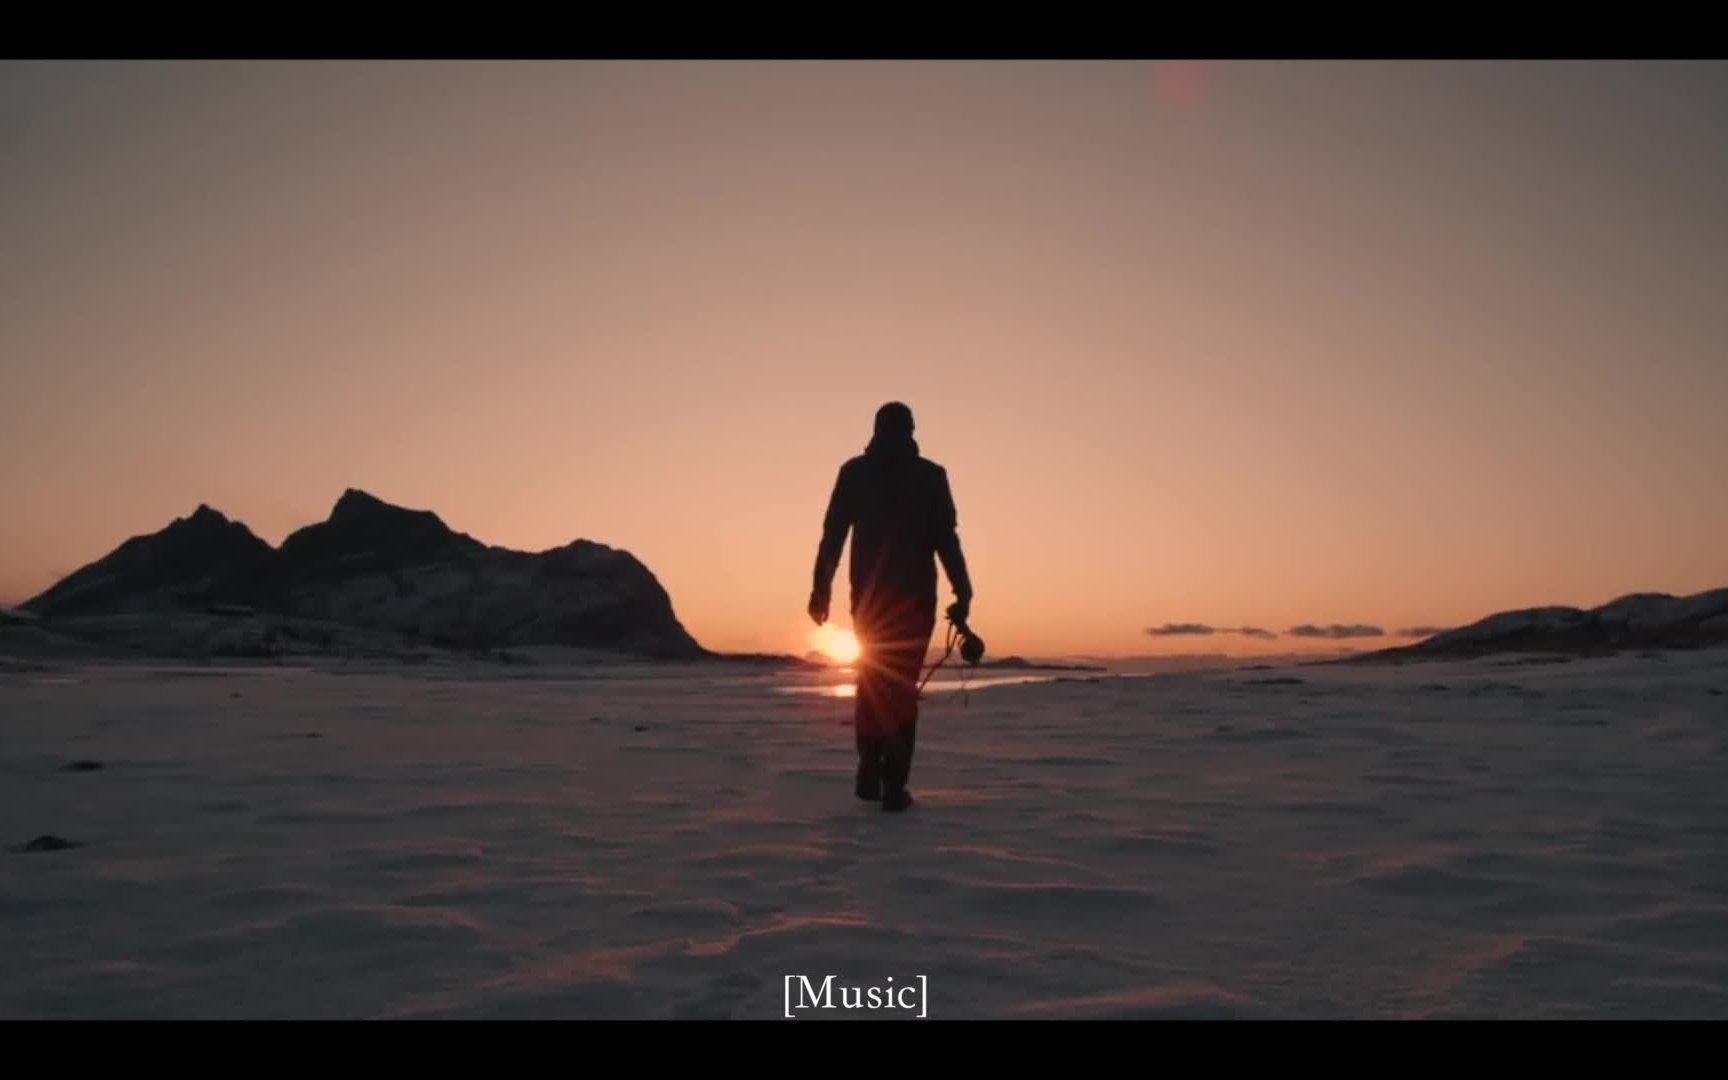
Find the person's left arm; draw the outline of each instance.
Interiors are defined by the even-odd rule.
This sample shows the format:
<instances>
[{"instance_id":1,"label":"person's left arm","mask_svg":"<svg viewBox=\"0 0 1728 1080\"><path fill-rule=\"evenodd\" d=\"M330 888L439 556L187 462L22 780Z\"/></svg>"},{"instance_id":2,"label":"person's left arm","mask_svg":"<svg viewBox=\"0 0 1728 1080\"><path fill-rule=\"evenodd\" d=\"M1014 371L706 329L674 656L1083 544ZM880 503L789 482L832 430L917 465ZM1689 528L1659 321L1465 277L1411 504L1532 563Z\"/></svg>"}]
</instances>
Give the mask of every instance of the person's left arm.
<instances>
[{"instance_id":1,"label":"person's left arm","mask_svg":"<svg viewBox=\"0 0 1728 1080\"><path fill-rule=\"evenodd\" d=\"M950 618L963 624L969 615L973 597L973 585L958 533L956 504L946 470L939 469L936 476L936 493L934 532L934 547L955 594L955 602L949 609Z\"/></svg>"}]
</instances>

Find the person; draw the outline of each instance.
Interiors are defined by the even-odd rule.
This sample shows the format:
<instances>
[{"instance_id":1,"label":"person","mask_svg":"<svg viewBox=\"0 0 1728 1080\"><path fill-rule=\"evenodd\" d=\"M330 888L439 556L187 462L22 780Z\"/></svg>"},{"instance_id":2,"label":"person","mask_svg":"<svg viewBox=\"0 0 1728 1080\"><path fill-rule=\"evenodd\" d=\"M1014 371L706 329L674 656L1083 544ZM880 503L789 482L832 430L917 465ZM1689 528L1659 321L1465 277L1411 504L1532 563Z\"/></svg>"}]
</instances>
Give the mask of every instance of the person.
<instances>
[{"instance_id":1,"label":"person","mask_svg":"<svg viewBox=\"0 0 1728 1080\"><path fill-rule=\"evenodd\" d=\"M937 582L935 561L939 560L955 595L947 615L964 626L974 595L957 529L957 511L946 469L920 455L911 408L900 402L888 402L876 411L873 435L863 453L846 461L839 469L824 516L808 612L819 627L829 619L832 583L850 531L850 613L860 648L854 714L858 766L854 791L859 799L880 802L884 811L904 811L913 804L908 784L916 740L920 672L936 625Z\"/></svg>"}]
</instances>

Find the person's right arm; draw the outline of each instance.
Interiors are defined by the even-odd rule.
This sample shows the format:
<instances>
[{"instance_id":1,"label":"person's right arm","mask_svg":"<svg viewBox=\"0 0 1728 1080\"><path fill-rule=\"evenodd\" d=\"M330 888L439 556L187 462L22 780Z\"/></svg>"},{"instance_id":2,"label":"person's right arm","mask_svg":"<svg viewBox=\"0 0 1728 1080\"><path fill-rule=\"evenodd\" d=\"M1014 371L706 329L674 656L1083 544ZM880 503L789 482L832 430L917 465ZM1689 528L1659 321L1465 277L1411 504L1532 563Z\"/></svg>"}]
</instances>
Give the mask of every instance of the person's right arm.
<instances>
[{"instance_id":1,"label":"person's right arm","mask_svg":"<svg viewBox=\"0 0 1728 1080\"><path fill-rule=\"evenodd\" d=\"M809 606L809 614L819 625L827 621L831 599L831 588L848 533L855 517L851 496L851 486L848 482L848 470L843 466L837 475L824 517L813 573L812 589Z\"/></svg>"}]
</instances>

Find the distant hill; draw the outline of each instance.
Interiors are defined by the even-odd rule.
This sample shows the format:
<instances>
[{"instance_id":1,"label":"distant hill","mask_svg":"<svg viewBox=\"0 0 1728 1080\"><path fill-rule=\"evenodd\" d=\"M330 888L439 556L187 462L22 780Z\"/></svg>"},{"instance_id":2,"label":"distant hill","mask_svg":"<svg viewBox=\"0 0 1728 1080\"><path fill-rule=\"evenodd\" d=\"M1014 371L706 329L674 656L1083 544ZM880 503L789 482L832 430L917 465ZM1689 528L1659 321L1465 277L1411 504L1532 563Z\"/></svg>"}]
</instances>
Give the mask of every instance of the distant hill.
<instances>
[{"instance_id":1,"label":"distant hill","mask_svg":"<svg viewBox=\"0 0 1728 1080\"><path fill-rule=\"evenodd\" d=\"M1354 650L1336 649L1325 652L1311 651L1273 654L1185 653L1106 656L1081 656L1068 658L1082 664L1096 664L1113 673L1143 675L1191 672L1240 670L1250 665L1256 668L1269 668L1277 666L1292 666L1354 654Z\"/></svg>"},{"instance_id":2,"label":"distant hill","mask_svg":"<svg viewBox=\"0 0 1728 1080\"><path fill-rule=\"evenodd\" d=\"M1472 624L1436 635L1416 644L1362 654L1345 662L1417 659L1455 659L1516 652L1557 653L1575 655L1603 654L1621 651L1697 648L1728 643L1728 587L1681 597L1658 593L1633 593L1593 609L1554 606L1514 610L1491 615Z\"/></svg>"},{"instance_id":3,"label":"distant hill","mask_svg":"<svg viewBox=\"0 0 1728 1080\"><path fill-rule=\"evenodd\" d=\"M537 554L492 547L447 527L433 512L393 506L363 491L348 489L324 521L299 529L274 549L245 526L204 505L155 533L136 536L21 606L59 629L78 620L119 616L275 616L308 624L403 636L432 646L470 651L556 644L673 660L711 657L679 623L667 594L650 570L627 552L584 539Z\"/></svg>"},{"instance_id":4,"label":"distant hill","mask_svg":"<svg viewBox=\"0 0 1728 1080\"><path fill-rule=\"evenodd\" d=\"M981 669L1054 671L1105 671L1109 669L1102 666L1050 663L1033 661L1017 656L1011 656L1002 659L982 661L976 666Z\"/></svg>"}]
</instances>

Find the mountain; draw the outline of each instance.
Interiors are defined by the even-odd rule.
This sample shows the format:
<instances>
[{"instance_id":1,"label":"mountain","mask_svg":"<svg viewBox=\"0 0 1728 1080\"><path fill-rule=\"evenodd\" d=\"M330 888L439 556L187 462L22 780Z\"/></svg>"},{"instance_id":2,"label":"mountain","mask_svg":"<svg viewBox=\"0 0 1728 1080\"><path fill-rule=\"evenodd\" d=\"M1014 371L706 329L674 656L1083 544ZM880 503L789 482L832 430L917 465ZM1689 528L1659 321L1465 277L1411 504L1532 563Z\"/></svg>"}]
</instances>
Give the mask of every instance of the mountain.
<instances>
[{"instance_id":1,"label":"mountain","mask_svg":"<svg viewBox=\"0 0 1728 1080\"><path fill-rule=\"evenodd\" d=\"M199 609L221 600L224 585L256 571L270 559L274 549L242 524L203 504L190 516L176 519L159 532L131 537L105 557L69 575L21 607L38 616L166 612Z\"/></svg>"},{"instance_id":2,"label":"mountain","mask_svg":"<svg viewBox=\"0 0 1728 1080\"><path fill-rule=\"evenodd\" d=\"M274 615L325 625L407 636L434 646L472 650L537 645L571 646L660 658L701 658L709 655L679 623L667 594L650 570L627 552L583 539L537 554L494 547L451 529L433 512L393 506L363 491L348 489L325 520L293 532L277 549L207 506L149 536L136 537L23 605L24 610L48 618L201 612Z\"/></svg>"},{"instance_id":3,"label":"mountain","mask_svg":"<svg viewBox=\"0 0 1728 1080\"><path fill-rule=\"evenodd\" d=\"M1465 658L1511 652L1543 652L1573 654L1598 654L1626 650L1695 648L1728 643L1728 587L1681 597L1660 593L1640 593L1624 596L1594 609L1554 606L1521 609L1494 614L1467 626L1436 635L1416 644L1363 654L1355 660Z\"/></svg>"}]
</instances>

